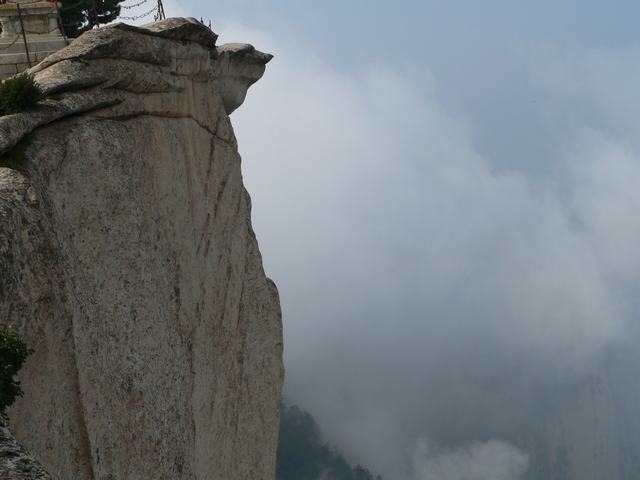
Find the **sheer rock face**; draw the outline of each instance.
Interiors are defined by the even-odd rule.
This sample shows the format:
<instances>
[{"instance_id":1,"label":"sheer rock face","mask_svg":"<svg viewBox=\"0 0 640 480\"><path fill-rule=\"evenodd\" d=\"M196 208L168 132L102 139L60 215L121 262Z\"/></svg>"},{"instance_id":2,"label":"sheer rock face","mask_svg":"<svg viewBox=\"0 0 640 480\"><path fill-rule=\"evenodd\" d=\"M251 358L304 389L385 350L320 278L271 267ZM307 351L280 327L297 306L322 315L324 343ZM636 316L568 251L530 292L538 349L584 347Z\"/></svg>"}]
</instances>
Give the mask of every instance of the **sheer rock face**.
<instances>
[{"instance_id":1,"label":"sheer rock face","mask_svg":"<svg viewBox=\"0 0 640 480\"><path fill-rule=\"evenodd\" d=\"M35 350L20 374L24 395L9 412L13 433L55 479L178 479L265 480L274 478L279 402L283 376L280 308L276 286L266 278L250 220L250 199L243 186L236 141L228 115L242 103L248 87L260 78L270 57L248 46L215 47L216 35L193 19L172 19L140 28L119 25L89 32L30 71L53 98L34 111L0 118L0 162L18 169L0 168L0 323L15 328Z\"/></svg>"}]
</instances>

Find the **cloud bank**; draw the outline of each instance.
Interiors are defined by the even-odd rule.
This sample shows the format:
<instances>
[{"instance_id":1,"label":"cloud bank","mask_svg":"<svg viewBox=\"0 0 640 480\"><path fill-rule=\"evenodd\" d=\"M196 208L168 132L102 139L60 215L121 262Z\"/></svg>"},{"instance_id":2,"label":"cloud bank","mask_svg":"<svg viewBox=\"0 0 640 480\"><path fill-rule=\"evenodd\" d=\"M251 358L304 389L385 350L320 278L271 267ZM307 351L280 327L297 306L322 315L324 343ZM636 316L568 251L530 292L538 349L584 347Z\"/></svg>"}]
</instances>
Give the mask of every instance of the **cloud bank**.
<instances>
[{"instance_id":1,"label":"cloud bank","mask_svg":"<svg viewBox=\"0 0 640 480\"><path fill-rule=\"evenodd\" d=\"M278 38L236 24L222 23L218 28L222 42L247 41L276 55L263 80L253 88L245 106L232 116L241 148L245 180L254 202L253 219L268 273L280 287L284 313L288 399L309 410L348 457L390 478L418 480L518 480L527 467L527 456L511 443L562 386L570 385L598 369L604 352L633 332L640 259L636 238L640 238L640 148L634 128L627 126L635 106L624 107L625 91L610 89L629 67L628 59L608 57L610 78L589 64L599 59L587 56L567 65L560 53L531 60L531 78L541 98L539 115L552 134L553 158L545 158L546 173L533 175L517 161L512 169L480 152L472 143L474 125L451 114L438 96L438 81L426 67L408 64L402 69L377 66L356 74L341 73L313 53L313 48L281 32ZM579 79L584 91L572 88Z\"/></svg>"},{"instance_id":2,"label":"cloud bank","mask_svg":"<svg viewBox=\"0 0 640 480\"><path fill-rule=\"evenodd\" d=\"M527 469L528 459L526 455L507 444L493 440L483 444L476 444L464 449L450 450L439 453L435 453L429 442L424 439L418 439L413 458L415 477L420 480L520 480Z\"/></svg>"}]
</instances>

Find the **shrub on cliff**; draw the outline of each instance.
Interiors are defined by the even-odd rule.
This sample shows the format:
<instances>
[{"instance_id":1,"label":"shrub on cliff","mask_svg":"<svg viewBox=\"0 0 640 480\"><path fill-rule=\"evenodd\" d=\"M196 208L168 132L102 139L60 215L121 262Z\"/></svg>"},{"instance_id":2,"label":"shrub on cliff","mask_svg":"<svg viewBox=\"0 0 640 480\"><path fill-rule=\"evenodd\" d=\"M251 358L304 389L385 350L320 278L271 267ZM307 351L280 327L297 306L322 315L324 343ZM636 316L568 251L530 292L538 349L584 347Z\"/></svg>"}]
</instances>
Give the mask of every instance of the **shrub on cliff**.
<instances>
[{"instance_id":1,"label":"shrub on cliff","mask_svg":"<svg viewBox=\"0 0 640 480\"><path fill-rule=\"evenodd\" d=\"M26 359L32 352L20 338L17 334L6 330L0 330L0 413L4 413L7 407L13 404L16 398L22 395L22 391L18 382L15 377Z\"/></svg>"},{"instance_id":2,"label":"shrub on cliff","mask_svg":"<svg viewBox=\"0 0 640 480\"><path fill-rule=\"evenodd\" d=\"M24 74L10 78L0 84L0 116L18 113L33 107L41 100L45 97L41 88L34 80L32 76Z\"/></svg>"}]
</instances>

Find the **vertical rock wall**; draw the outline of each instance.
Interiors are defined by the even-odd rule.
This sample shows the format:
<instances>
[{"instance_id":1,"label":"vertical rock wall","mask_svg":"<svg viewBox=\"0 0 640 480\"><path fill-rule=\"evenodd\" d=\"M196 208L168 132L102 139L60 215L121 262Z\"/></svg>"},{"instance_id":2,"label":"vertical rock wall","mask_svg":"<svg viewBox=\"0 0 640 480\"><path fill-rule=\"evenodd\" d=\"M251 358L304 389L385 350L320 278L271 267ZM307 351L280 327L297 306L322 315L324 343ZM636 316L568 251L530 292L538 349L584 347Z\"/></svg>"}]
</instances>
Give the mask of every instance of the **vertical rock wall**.
<instances>
[{"instance_id":1,"label":"vertical rock wall","mask_svg":"<svg viewBox=\"0 0 640 480\"><path fill-rule=\"evenodd\" d=\"M245 44L215 48L216 35L192 19L172 19L140 29L123 25L91 31L31 70L53 98L33 112L0 118L0 163L14 168L0 170L0 323L16 328L36 351L20 374L25 395L9 412L13 433L47 469L53 479L270 479L274 478L279 402L283 376L280 308L276 286L265 276L250 218L250 200L241 180L240 158L228 114L242 103L248 87L260 78L270 57Z\"/></svg>"}]
</instances>

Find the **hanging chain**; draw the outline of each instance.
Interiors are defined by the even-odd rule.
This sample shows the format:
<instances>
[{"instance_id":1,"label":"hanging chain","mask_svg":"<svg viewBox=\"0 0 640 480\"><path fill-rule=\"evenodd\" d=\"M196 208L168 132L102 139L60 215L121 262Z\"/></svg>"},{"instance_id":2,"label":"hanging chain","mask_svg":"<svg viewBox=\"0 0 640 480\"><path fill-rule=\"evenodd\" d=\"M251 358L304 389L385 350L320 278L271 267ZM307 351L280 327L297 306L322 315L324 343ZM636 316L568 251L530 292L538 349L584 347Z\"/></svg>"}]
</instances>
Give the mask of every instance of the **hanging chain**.
<instances>
[{"instance_id":1,"label":"hanging chain","mask_svg":"<svg viewBox=\"0 0 640 480\"><path fill-rule=\"evenodd\" d=\"M140 6L148 2L150 0L143 0L131 5L120 5L120 8L123 9L127 10L135 8Z\"/></svg>"},{"instance_id":2,"label":"hanging chain","mask_svg":"<svg viewBox=\"0 0 640 480\"><path fill-rule=\"evenodd\" d=\"M8 50L10 48L16 44L20 38L20 35L22 34L16 34L16 35L11 43L5 46L0 47L0 51Z\"/></svg>"},{"instance_id":3,"label":"hanging chain","mask_svg":"<svg viewBox=\"0 0 640 480\"><path fill-rule=\"evenodd\" d=\"M140 19L148 16L154 13L158 10L158 6L157 6L152 9L142 14L135 16L121 16L119 17L120 19L129 20L131 21Z\"/></svg>"}]
</instances>

